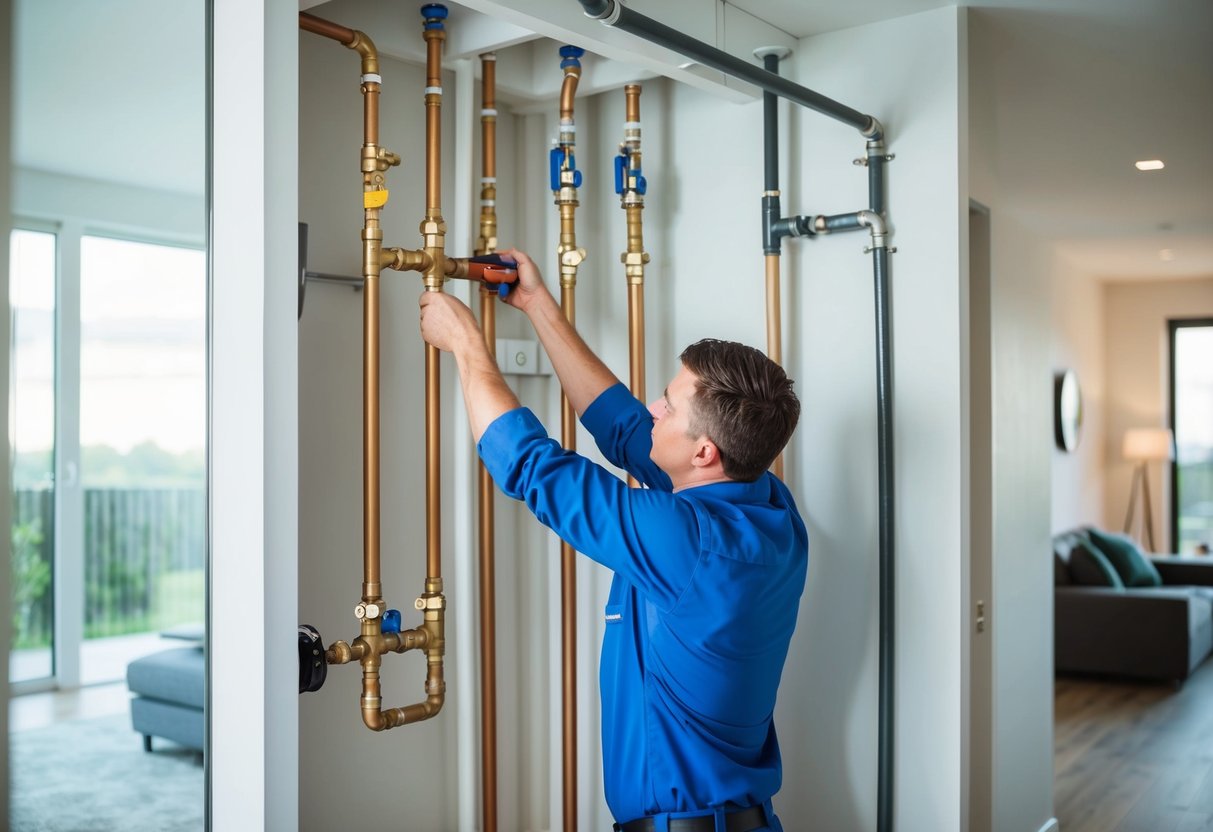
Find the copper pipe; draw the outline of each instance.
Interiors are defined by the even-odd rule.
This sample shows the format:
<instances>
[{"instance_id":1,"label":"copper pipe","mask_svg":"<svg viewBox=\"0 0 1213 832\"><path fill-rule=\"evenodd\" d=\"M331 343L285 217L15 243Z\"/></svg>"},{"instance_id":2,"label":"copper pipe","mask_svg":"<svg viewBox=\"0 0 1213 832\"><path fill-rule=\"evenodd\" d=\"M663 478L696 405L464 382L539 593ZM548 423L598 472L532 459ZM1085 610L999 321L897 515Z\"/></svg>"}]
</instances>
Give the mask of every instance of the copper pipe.
<instances>
[{"instance_id":1,"label":"copper pipe","mask_svg":"<svg viewBox=\"0 0 1213 832\"><path fill-rule=\"evenodd\" d=\"M566 67L564 71L564 78L562 83L559 104L559 116L562 122L573 119L574 107L574 99L580 76L580 65Z\"/></svg>"},{"instance_id":2,"label":"copper pipe","mask_svg":"<svg viewBox=\"0 0 1213 832\"><path fill-rule=\"evenodd\" d=\"M563 743L562 776L564 790L563 817L563 830L577 829L577 692L576 675L577 657L576 634L576 553L572 546L562 540L560 561L561 593L562 714L562 731ZM567 396L562 391L562 447L573 451L576 446L576 414ZM573 285L564 285L562 289L561 306L566 318L575 326L575 289Z\"/></svg>"},{"instance_id":3,"label":"copper pipe","mask_svg":"<svg viewBox=\"0 0 1213 832\"><path fill-rule=\"evenodd\" d=\"M767 345L768 357L776 363L782 365L781 346L780 254L766 254L765 259ZM782 450L772 464L772 471L779 479L783 479L783 455Z\"/></svg>"},{"instance_id":4,"label":"copper pipe","mask_svg":"<svg viewBox=\"0 0 1213 832\"><path fill-rule=\"evenodd\" d=\"M645 187L642 176L640 113L639 100L641 93L641 85L625 85L625 110L624 139L620 146L623 174L620 191L621 205L625 211L627 235L626 251L619 258L624 265L628 291L629 352L630 390L635 397L642 401L647 401L645 374L644 268L651 256L644 250L642 217ZM627 481L633 488L639 484L630 474Z\"/></svg>"},{"instance_id":5,"label":"copper pipe","mask_svg":"<svg viewBox=\"0 0 1213 832\"><path fill-rule=\"evenodd\" d=\"M575 290L578 267L585 257L585 250L577 247L575 228L575 212L578 205L577 190L579 176L574 166L575 125L573 104L580 73L581 49L565 45L560 51L564 76L560 98L560 128L558 146L552 152L559 157L558 181L551 182L560 217L560 233L558 249L562 310L569 323L575 326ZM577 832L577 770L576 601L576 554L572 547L562 541L561 556L562 725L563 832ZM576 413L562 390L562 447L574 451L576 444Z\"/></svg>"},{"instance_id":6,"label":"copper pipe","mask_svg":"<svg viewBox=\"0 0 1213 832\"><path fill-rule=\"evenodd\" d=\"M481 759L483 832L497 832L497 747L495 561L494 482L482 461L478 473L479 497L479 529L481 676ZM495 53L481 54L482 70L482 163L480 232L475 255L494 253L497 246L495 201L496 197L495 166L496 156ZM481 329L490 355L496 356L495 315L496 293L482 283L480 294L480 315Z\"/></svg>"},{"instance_id":7,"label":"copper pipe","mask_svg":"<svg viewBox=\"0 0 1213 832\"><path fill-rule=\"evenodd\" d=\"M380 551L380 429L379 314L379 274L366 274L363 323L364 329L363 353L364 423L363 449L364 491L363 521L364 547L364 569L363 602L381 602Z\"/></svg>"}]
</instances>

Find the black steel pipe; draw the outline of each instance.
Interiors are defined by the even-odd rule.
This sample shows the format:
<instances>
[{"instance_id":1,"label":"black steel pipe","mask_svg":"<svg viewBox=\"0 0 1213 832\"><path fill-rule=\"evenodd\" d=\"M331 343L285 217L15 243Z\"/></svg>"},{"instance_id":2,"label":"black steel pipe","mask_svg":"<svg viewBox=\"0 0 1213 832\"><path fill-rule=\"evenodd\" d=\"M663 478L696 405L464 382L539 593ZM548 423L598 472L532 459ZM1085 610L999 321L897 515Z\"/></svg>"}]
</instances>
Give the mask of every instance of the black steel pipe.
<instances>
[{"instance_id":1,"label":"black steel pipe","mask_svg":"<svg viewBox=\"0 0 1213 832\"><path fill-rule=\"evenodd\" d=\"M760 88L854 127L869 138L880 138L880 125L876 119L694 38L620 4L615 0L579 0L587 16L600 20L605 24L633 34L690 58L697 62L748 82Z\"/></svg>"},{"instance_id":2,"label":"black steel pipe","mask_svg":"<svg viewBox=\"0 0 1213 832\"><path fill-rule=\"evenodd\" d=\"M814 218L814 229L820 233L827 233L857 230L864 227L859 211L844 214L832 215L824 215Z\"/></svg>"},{"instance_id":3,"label":"black steel pipe","mask_svg":"<svg viewBox=\"0 0 1213 832\"><path fill-rule=\"evenodd\" d=\"M894 736L894 561L893 418L890 301L888 274L888 246L880 245L873 249L875 312L876 320L879 524L879 604L878 793L878 832L892 832Z\"/></svg>"},{"instance_id":4,"label":"black steel pipe","mask_svg":"<svg viewBox=\"0 0 1213 832\"><path fill-rule=\"evenodd\" d=\"M777 192L779 188L778 169L779 152L778 129L778 97L770 91L764 91L763 96L764 130L764 189L769 192ZM763 56L764 69L777 76L780 56L769 52Z\"/></svg>"},{"instance_id":5,"label":"black steel pipe","mask_svg":"<svg viewBox=\"0 0 1213 832\"><path fill-rule=\"evenodd\" d=\"M885 148L882 141L869 141L868 146L867 164L869 177L869 204L871 210L883 216L885 204L884 169L886 162Z\"/></svg>"}]
</instances>

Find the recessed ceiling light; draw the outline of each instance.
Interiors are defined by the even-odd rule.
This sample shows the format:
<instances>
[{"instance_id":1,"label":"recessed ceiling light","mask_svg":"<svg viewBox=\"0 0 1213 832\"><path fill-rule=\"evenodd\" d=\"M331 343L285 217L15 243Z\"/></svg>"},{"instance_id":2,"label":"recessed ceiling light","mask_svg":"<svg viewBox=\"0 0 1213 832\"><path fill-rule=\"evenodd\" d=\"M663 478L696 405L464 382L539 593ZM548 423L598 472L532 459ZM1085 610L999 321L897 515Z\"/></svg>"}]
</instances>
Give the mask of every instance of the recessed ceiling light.
<instances>
[{"instance_id":1,"label":"recessed ceiling light","mask_svg":"<svg viewBox=\"0 0 1213 832\"><path fill-rule=\"evenodd\" d=\"M1167 262L1173 261L1175 259L1175 255L1172 249L1164 248L1159 251L1159 256L1160 260Z\"/></svg>"},{"instance_id":2,"label":"recessed ceiling light","mask_svg":"<svg viewBox=\"0 0 1213 832\"><path fill-rule=\"evenodd\" d=\"M1134 164L1138 170L1147 171L1164 169L1165 165L1161 160L1153 159L1155 160L1146 160L1138 161Z\"/></svg>"}]
</instances>

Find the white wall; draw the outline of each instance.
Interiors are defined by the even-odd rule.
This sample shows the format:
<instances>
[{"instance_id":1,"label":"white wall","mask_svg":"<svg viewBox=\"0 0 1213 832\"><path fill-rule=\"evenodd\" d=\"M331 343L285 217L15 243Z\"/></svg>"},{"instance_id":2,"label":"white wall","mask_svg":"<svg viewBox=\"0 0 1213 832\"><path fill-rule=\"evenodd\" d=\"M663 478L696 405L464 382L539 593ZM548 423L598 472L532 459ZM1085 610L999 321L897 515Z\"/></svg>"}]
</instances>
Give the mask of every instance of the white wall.
<instances>
[{"instance_id":1,"label":"white wall","mask_svg":"<svg viewBox=\"0 0 1213 832\"><path fill-rule=\"evenodd\" d=\"M967 198L963 198L960 129L963 122L961 12L943 9L808 39L797 52L794 75L812 88L878 116L885 125L888 149L897 159L888 166L888 211L898 252L891 257L896 508L896 642L895 826L906 829L958 829L960 824L961 400L961 229L967 221ZM788 455L789 477L810 527L810 580L780 699L779 717L786 781L778 803L793 828L844 830L875 827L877 648L877 515L872 275L862 234L790 244L787 362L806 407ZM799 112L788 157L784 206L799 212L834 213L866 206L865 170L848 164L864 147L853 131L813 114ZM757 203L758 173L747 190Z\"/></svg>"},{"instance_id":2,"label":"white wall","mask_svg":"<svg viewBox=\"0 0 1213 832\"><path fill-rule=\"evenodd\" d=\"M1125 430L1142 427L1166 427L1169 395L1168 319L1213 317L1213 277L1203 279L1106 283L1104 291L1104 337L1107 401L1105 447L1104 525L1118 532L1122 528L1130 494L1133 464L1122 459L1122 444ZM1156 462L1148 467L1152 499L1154 538L1158 551L1172 551L1169 514L1170 484L1165 465Z\"/></svg>"},{"instance_id":3,"label":"white wall","mask_svg":"<svg viewBox=\"0 0 1213 832\"><path fill-rule=\"evenodd\" d=\"M961 426L961 224L968 215L960 161L962 30L958 11L946 9L806 40L783 71L814 88L883 118L896 160L889 169L890 211L900 252L892 257L898 558L897 826L909 829L960 828ZM855 234L785 244L785 357L805 405L803 423L787 455L788 475L812 535L810 577L777 713L786 781L775 802L787 827L846 831L875 823L877 596L875 397L871 261L863 253L867 235ZM761 104L735 105L668 81L649 81L641 99L646 174L650 183L645 216L649 388L658 391L677 368L677 351L699 337L718 336L766 346L758 209L762 187ZM358 354L359 298L347 289L313 286L300 330L301 616L329 638L351 637L360 576ZM552 829L560 819L558 569L555 541L514 507L498 506L501 815L508 828ZM440 812L454 803L441 774L455 766L443 721L372 735L358 724L356 671L334 667L324 690L301 702L301 819L322 829L338 815L324 795L337 787L376 817L397 822L405 804L411 829L441 829ZM312 223L312 269L356 270L357 177L344 162L358 141L336 135L360 107L349 58L333 45L301 43L301 217ZM578 324L587 339L622 376L627 368L624 217L612 188L610 162L622 133L623 93L619 90L577 102L578 159L585 173L577 236L590 253L578 279ZM388 275L385 284L384 495L385 582L407 601L420 574L420 345L415 335L416 278ZM855 130L785 106L785 207L788 212L835 213L867 207L866 176L850 163L865 147ZM514 119L517 143L499 161L500 192L503 244L516 240L539 260L555 286L556 211L545 182L554 111ZM579 568L579 748L581 827L607 828L598 759L596 666L607 573L585 562ZM408 120L384 129L384 143L420 166L419 69L389 61L383 74L406 101L383 108ZM392 171L397 227L389 226L384 239L415 246L418 207L407 169ZM558 391L550 379L531 378L517 384L522 399L556 432ZM390 766L403 785L396 800L385 800L350 772L351 758L379 772ZM384 691L414 691L419 671L392 669ZM525 334L518 317L503 309L501 334ZM472 604L472 588L447 584L449 600ZM436 762L423 763L409 751L436 749ZM856 54L868 57L868 70L854 72ZM479 822L460 808L460 829ZM470 643L451 633L452 653ZM470 682L450 677L450 691Z\"/></svg>"},{"instance_id":4,"label":"white wall","mask_svg":"<svg viewBox=\"0 0 1213 832\"><path fill-rule=\"evenodd\" d=\"M1053 265L1051 358L1053 372L1058 373L1068 369L1075 371L1081 389L1083 418L1078 447L1068 454L1053 445L1051 531L1057 533L1084 524L1104 526L1104 492L1106 384L1104 362L1104 290L1097 279L1080 271L1062 258L1056 258Z\"/></svg>"},{"instance_id":5,"label":"white wall","mask_svg":"<svg viewBox=\"0 0 1213 832\"><path fill-rule=\"evenodd\" d=\"M1007 198L999 151L1000 90L1013 80L997 74L998 35L987 16L973 12L969 19L970 90L970 195L990 210L991 245L990 284L990 366L992 413L992 548L991 561L992 595L986 609L987 627L993 641L992 759L971 761L969 765L993 768L992 810L988 828L996 830L1037 830L1052 816L1052 577L1049 538L1052 375L1050 369L1050 282L1056 265L1048 242L1030 229Z\"/></svg>"}]
</instances>

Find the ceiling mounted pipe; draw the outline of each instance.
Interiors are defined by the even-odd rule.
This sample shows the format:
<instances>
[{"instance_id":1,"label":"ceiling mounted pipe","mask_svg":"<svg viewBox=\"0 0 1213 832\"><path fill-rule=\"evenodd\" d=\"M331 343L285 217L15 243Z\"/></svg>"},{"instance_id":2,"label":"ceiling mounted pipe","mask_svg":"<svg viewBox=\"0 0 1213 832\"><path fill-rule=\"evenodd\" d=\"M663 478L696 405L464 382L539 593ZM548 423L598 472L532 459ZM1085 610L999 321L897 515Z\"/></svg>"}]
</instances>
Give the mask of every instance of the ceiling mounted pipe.
<instances>
[{"instance_id":1,"label":"ceiling mounted pipe","mask_svg":"<svg viewBox=\"0 0 1213 832\"><path fill-rule=\"evenodd\" d=\"M866 137L872 138L881 136L882 128L876 119L719 49L707 44L631 9L614 0L579 0L587 16L681 54L699 63L750 83L760 88L854 127Z\"/></svg>"}]
</instances>

